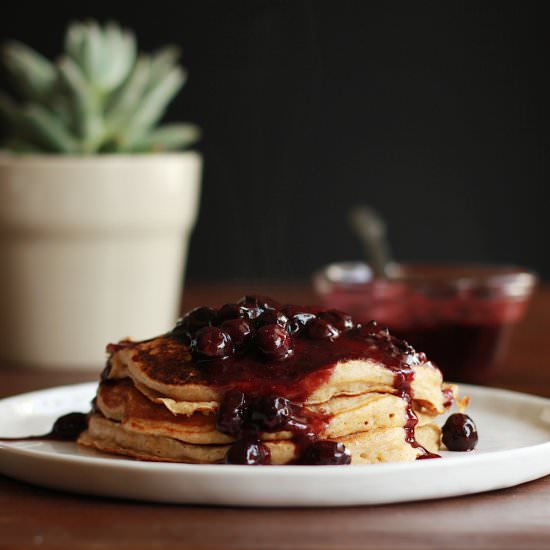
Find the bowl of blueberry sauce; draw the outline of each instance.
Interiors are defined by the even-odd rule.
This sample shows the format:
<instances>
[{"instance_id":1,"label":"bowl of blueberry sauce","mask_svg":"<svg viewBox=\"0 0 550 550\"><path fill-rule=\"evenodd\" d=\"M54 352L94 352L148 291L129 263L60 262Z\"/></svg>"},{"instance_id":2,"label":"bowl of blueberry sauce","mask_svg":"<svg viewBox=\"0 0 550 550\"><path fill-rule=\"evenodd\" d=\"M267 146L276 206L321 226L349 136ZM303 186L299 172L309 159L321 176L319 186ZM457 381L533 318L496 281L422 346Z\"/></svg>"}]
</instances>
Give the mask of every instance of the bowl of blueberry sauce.
<instances>
[{"instance_id":1,"label":"bowl of blueberry sauce","mask_svg":"<svg viewBox=\"0 0 550 550\"><path fill-rule=\"evenodd\" d=\"M362 320L374 319L388 327L393 334L407 341L417 349L424 352L443 372L446 379L459 382L486 383L501 359L512 329L524 316L536 282L535 274L519 267L466 264L395 264L388 278L376 278L368 265L360 262L344 262L329 265L315 274L313 280L315 289L324 306L345 310Z\"/></svg>"}]
</instances>

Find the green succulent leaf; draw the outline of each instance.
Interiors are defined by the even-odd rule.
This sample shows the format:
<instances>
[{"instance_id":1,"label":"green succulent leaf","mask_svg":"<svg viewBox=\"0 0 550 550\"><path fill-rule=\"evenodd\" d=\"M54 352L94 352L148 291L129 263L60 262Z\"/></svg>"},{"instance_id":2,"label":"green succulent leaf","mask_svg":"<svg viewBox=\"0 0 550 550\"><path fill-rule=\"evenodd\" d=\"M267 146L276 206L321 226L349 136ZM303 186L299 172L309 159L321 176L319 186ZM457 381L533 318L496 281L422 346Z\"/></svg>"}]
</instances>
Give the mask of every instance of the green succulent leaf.
<instances>
[{"instance_id":1,"label":"green succulent leaf","mask_svg":"<svg viewBox=\"0 0 550 550\"><path fill-rule=\"evenodd\" d=\"M86 26L83 35L81 49L82 71L90 83L98 82L103 71L103 67L109 62L106 56L104 56L103 39L102 33L97 23L91 20Z\"/></svg>"},{"instance_id":2,"label":"green succulent leaf","mask_svg":"<svg viewBox=\"0 0 550 550\"><path fill-rule=\"evenodd\" d=\"M19 92L24 99L42 102L49 96L53 89L57 80L57 73L54 65L46 58L37 52L22 43L15 41L10 41L4 47L2 53L3 61L6 68Z\"/></svg>"},{"instance_id":3,"label":"green succulent leaf","mask_svg":"<svg viewBox=\"0 0 550 550\"><path fill-rule=\"evenodd\" d=\"M165 124L150 132L144 139L135 143L133 149L136 152L149 151L170 151L184 149L195 143L200 137L200 131L197 126L190 124Z\"/></svg>"},{"instance_id":4,"label":"green succulent leaf","mask_svg":"<svg viewBox=\"0 0 550 550\"><path fill-rule=\"evenodd\" d=\"M73 114L71 110L72 107L69 98L65 95L58 94L52 98L51 105L51 109L52 113L56 115L59 119L62 124L68 128L73 128Z\"/></svg>"},{"instance_id":5,"label":"green succulent leaf","mask_svg":"<svg viewBox=\"0 0 550 550\"><path fill-rule=\"evenodd\" d=\"M109 134L116 137L128 124L135 112L149 83L151 67L151 62L149 56L140 56L130 76L126 81L112 97L110 104L106 107L105 118L107 122Z\"/></svg>"},{"instance_id":6,"label":"green succulent leaf","mask_svg":"<svg viewBox=\"0 0 550 550\"><path fill-rule=\"evenodd\" d=\"M82 62L82 49L84 37L84 25L78 22L73 22L68 27L65 36L64 46L66 55L70 56L76 63L81 64Z\"/></svg>"},{"instance_id":7,"label":"green succulent leaf","mask_svg":"<svg viewBox=\"0 0 550 550\"><path fill-rule=\"evenodd\" d=\"M132 148L134 144L142 140L147 132L159 121L164 114L167 106L184 84L186 75L184 71L179 67L175 67L161 80L155 83L150 83L150 87L147 92L142 98L135 112L134 116L125 129L121 141L122 146L126 148Z\"/></svg>"},{"instance_id":8,"label":"green succulent leaf","mask_svg":"<svg viewBox=\"0 0 550 550\"><path fill-rule=\"evenodd\" d=\"M76 153L79 151L78 142L70 133L59 121L57 117L39 105L28 105L22 112L22 125L25 133L33 136L44 150L54 152L58 151L64 153ZM23 141L26 136L22 136Z\"/></svg>"},{"instance_id":9,"label":"green succulent leaf","mask_svg":"<svg viewBox=\"0 0 550 550\"><path fill-rule=\"evenodd\" d=\"M130 31L124 30L114 23L108 23L105 28L102 39L103 53L103 57L107 62L102 67L102 72L96 76L103 91L108 92L115 90L127 79L136 61L136 42L134 34Z\"/></svg>"},{"instance_id":10,"label":"green succulent leaf","mask_svg":"<svg viewBox=\"0 0 550 550\"><path fill-rule=\"evenodd\" d=\"M151 83L155 83L164 78L173 69L181 55L181 51L179 47L175 46L168 46L152 54L151 62L151 72L150 79Z\"/></svg>"},{"instance_id":11,"label":"green succulent leaf","mask_svg":"<svg viewBox=\"0 0 550 550\"><path fill-rule=\"evenodd\" d=\"M71 101L71 106L75 121L74 129L83 140L83 144L82 149L86 152L94 152L97 143L103 130L103 126L97 94L92 90L81 69L71 57L65 57L60 60L58 64L61 77Z\"/></svg>"}]
</instances>

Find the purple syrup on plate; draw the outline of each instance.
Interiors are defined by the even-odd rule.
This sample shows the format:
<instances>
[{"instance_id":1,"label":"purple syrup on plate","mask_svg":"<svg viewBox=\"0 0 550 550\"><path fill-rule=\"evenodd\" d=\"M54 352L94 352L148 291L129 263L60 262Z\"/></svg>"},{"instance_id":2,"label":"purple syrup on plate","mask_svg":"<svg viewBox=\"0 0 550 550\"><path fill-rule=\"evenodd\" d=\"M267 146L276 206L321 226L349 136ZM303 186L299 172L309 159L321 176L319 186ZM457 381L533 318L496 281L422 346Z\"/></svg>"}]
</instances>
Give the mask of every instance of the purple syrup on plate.
<instances>
[{"instance_id":1,"label":"purple syrup on plate","mask_svg":"<svg viewBox=\"0 0 550 550\"><path fill-rule=\"evenodd\" d=\"M85 413L71 412L58 418L54 423L51 431L46 434L33 436L10 438L0 438L0 441L13 442L18 441L39 440L62 441L76 441L81 432L87 428L87 416Z\"/></svg>"}]
</instances>

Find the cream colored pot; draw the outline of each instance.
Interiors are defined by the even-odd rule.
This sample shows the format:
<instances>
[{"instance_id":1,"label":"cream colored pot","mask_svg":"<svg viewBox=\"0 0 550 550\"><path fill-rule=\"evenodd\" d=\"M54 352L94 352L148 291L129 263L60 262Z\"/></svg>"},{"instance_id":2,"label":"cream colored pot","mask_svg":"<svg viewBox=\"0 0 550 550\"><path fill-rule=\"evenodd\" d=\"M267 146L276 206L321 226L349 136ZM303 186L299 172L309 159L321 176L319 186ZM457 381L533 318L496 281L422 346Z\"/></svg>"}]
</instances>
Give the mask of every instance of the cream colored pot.
<instances>
[{"instance_id":1,"label":"cream colored pot","mask_svg":"<svg viewBox=\"0 0 550 550\"><path fill-rule=\"evenodd\" d=\"M105 360L105 344L124 337L147 338L168 330L176 320L183 281L189 234L197 216L202 158L193 152L163 155L111 155L91 157L29 156L0 155L0 360L40 367L100 369Z\"/></svg>"}]
</instances>

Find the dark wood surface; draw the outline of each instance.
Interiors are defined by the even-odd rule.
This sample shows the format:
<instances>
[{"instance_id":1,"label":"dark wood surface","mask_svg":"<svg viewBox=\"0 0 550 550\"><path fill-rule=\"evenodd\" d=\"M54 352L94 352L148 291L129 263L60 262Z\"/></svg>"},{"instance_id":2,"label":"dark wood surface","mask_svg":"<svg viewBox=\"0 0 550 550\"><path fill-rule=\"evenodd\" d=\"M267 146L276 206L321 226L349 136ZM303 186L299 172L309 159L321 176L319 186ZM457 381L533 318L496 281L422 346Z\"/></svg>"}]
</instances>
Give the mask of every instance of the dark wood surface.
<instances>
[{"instance_id":1,"label":"dark wood surface","mask_svg":"<svg viewBox=\"0 0 550 550\"><path fill-rule=\"evenodd\" d=\"M466 497L424 502L381 506L332 509L247 509L179 506L123 501L66 494L28 485L0 476L0 548L56 548L79 549L117 548L272 549L306 549L311 550L377 548L387 549L402 548L442 549L463 548L550 549L550 476L515 488ZM504 362L490 384L550 397L550 288L546 287L537 292L526 318L516 330ZM286 302L311 303L315 298L306 284L260 285L228 284L224 285L189 285L184 301L184 309L205 303L218 304L229 301L252 289L270 294ZM0 370L0 397L51 386L96 379L98 373L26 371L3 366Z\"/></svg>"}]
</instances>

